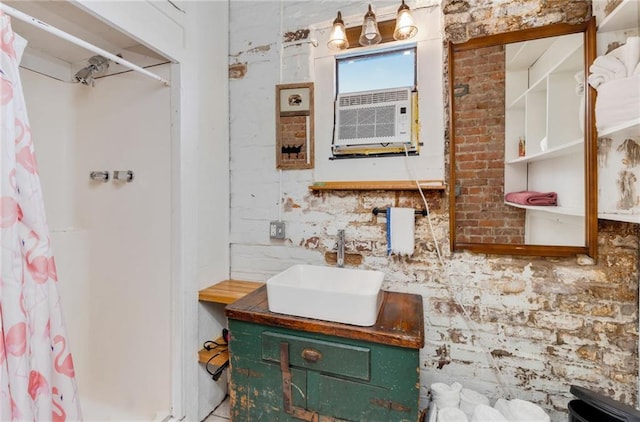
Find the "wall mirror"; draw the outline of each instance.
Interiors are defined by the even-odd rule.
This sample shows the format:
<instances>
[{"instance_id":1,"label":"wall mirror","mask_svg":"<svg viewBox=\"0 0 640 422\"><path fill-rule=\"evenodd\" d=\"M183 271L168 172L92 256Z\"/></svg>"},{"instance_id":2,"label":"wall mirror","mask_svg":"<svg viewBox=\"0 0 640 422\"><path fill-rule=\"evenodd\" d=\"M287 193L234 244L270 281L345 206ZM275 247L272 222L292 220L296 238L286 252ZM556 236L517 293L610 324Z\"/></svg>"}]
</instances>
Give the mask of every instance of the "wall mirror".
<instances>
[{"instance_id":1,"label":"wall mirror","mask_svg":"<svg viewBox=\"0 0 640 422\"><path fill-rule=\"evenodd\" d=\"M597 216L596 139L594 120L594 90L587 85L588 68L595 58L595 19L581 24L560 24L477 38L458 44L449 43L450 169L450 240L452 249L486 253L546 256L568 256L582 253L597 258Z\"/></svg>"}]
</instances>

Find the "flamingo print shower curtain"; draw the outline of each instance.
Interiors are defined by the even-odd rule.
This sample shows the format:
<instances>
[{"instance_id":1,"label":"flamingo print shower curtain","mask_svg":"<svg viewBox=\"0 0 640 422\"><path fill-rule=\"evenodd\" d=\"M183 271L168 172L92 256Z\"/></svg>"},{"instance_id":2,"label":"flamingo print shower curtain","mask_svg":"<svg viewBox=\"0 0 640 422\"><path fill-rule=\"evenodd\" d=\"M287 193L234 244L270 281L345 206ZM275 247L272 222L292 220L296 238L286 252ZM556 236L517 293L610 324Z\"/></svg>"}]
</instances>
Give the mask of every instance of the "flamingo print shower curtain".
<instances>
[{"instance_id":1,"label":"flamingo print shower curtain","mask_svg":"<svg viewBox=\"0 0 640 422\"><path fill-rule=\"evenodd\" d=\"M1 237L0 319L0 421L49 421L80 420L81 416L71 355L68 349L57 287L57 276L46 223L42 192L34 155L14 44L15 36L11 28L10 17L0 11L1 29L0 105L1 165L0 219Z\"/></svg>"}]
</instances>

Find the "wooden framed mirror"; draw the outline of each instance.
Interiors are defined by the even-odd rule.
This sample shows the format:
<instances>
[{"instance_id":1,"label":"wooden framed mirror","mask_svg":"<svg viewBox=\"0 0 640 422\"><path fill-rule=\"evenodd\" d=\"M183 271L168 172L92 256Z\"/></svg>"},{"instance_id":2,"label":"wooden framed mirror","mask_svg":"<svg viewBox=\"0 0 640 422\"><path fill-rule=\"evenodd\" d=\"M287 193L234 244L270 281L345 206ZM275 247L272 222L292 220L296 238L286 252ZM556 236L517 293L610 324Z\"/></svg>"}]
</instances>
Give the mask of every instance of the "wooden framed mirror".
<instances>
[{"instance_id":1,"label":"wooden framed mirror","mask_svg":"<svg viewBox=\"0 0 640 422\"><path fill-rule=\"evenodd\" d=\"M450 240L452 251L466 250L484 253L544 256L568 256L585 253L595 259L597 254L597 148L594 118L595 92L587 83L588 69L596 56L595 23L594 18L582 24L560 24L477 38L458 44L449 43L450 169Z\"/></svg>"}]
</instances>

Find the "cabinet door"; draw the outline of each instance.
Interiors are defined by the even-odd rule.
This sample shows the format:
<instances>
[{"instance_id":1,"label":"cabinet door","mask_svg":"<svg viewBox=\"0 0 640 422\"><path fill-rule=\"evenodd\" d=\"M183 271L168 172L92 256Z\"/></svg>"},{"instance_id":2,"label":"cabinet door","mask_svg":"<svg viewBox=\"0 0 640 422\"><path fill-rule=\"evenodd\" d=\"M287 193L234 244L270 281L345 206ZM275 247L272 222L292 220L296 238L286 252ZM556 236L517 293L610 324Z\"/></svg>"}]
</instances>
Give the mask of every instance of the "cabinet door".
<instances>
[{"instance_id":1,"label":"cabinet door","mask_svg":"<svg viewBox=\"0 0 640 422\"><path fill-rule=\"evenodd\" d=\"M231 365L230 397L231 401L231 420L236 421L246 421L261 420L273 422L280 421L299 421L284 411L283 400L282 374L279 365L260 362L240 358L234 360ZM292 382L292 405L303 409L307 407L307 371L291 368Z\"/></svg>"}]
</instances>

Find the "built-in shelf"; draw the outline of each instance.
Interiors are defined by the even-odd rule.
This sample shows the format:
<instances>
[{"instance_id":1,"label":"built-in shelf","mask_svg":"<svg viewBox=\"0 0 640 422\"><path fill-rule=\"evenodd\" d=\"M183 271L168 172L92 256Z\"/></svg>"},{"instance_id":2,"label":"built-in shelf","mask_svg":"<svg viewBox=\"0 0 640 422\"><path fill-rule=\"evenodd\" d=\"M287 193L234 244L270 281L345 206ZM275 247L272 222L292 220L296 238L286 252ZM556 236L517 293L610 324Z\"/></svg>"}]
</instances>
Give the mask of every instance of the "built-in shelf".
<instances>
[{"instance_id":1,"label":"built-in shelf","mask_svg":"<svg viewBox=\"0 0 640 422\"><path fill-rule=\"evenodd\" d=\"M415 181L410 180L406 181L336 181L316 182L308 188L314 191L345 190L418 190L418 186ZM443 180L420 180L418 183L421 190L445 190L445 185Z\"/></svg>"},{"instance_id":2,"label":"built-in shelf","mask_svg":"<svg viewBox=\"0 0 640 422\"><path fill-rule=\"evenodd\" d=\"M638 118L609 127L604 128L598 131L598 137L602 137L614 135L618 136L623 137L639 136L640 132L640 118Z\"/></svg>"},{"instance_id":3,"label":"built-in shelf","mask_svg":"<svg viewBox=\"0 0 640 422\"><path fill-rule=\"evenodd\" d=\"M263 285L264 283L252 281L230 280L225 280L199 291L199 301L210 302L225 304L230 304L255 290Z\"/></svg>"},{"instance_id":4,"label":"built-in shelf","mask_svg":"<svg viewBox=\"0 0 640 422\"><path fill-rule=\"evenodd\" d=\"M620 221L633 223L640 224L640 215L624 214L603 213L599 213L598 216L599 219L610 220Z\"/></svg>"},{"instance_id":5,"label":"built-in shelf","mask_svg":"<svg viewBox=\"0 0 640 422\"><path fill-rule=\"evenodd\" d=\"M540 152L511 160L505 162L505 164L514 164L544 160L580 152L583 148L585 139L581 138L568 143Z\"/></svg>"},{"instance_id":6,"label":"built-in shelf","mask_svg":"<svg viewBox=\"0 0 640 422\"><path fill-rule=\"evenodd\" d=\"M622 1L616 8L612 10L610 14L604 18L598 26L598 32L614 31L638 27L638 16L640 16L640 3L636 0L629 0L625 1Z\"/></svg>"},{"instance_id":7,"label":"built-in shelf","mask_svg":"<svg viewBox=\"0 0 640 422\"><path fill-rule=\"evenodd\" d=\"M556 214L575 216L580 216L584 217L584 210L578 209L579 208L556 206L540 206L526 205L509 202L505 200L505 204L518 208L546 212Z\"/></svg>"}]
</instances>

